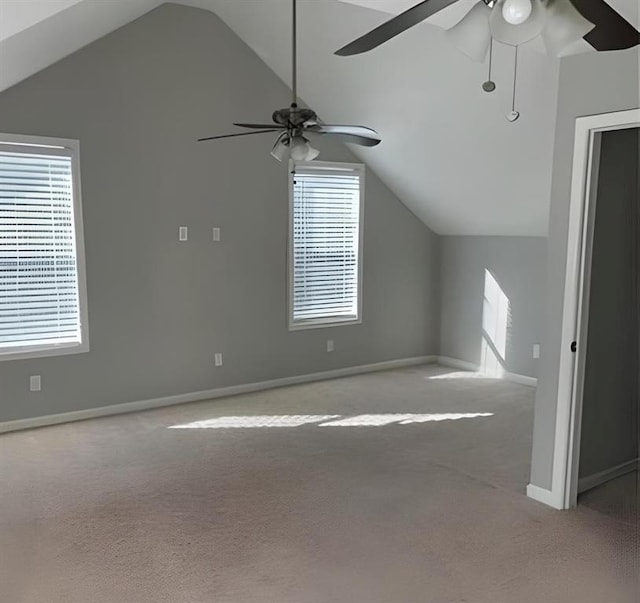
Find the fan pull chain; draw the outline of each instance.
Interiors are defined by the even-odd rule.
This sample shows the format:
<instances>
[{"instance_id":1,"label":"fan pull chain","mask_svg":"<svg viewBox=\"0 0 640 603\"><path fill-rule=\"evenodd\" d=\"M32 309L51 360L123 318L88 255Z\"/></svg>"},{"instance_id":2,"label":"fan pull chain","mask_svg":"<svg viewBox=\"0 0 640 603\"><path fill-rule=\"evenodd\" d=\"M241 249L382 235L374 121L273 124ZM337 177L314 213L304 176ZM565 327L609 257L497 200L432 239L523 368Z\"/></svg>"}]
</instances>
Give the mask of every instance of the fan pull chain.
<instances>
[{"instance_id":1,"label":"fan pull chain","mask_svg":"<svg viewBox=\"0 0 640 603\"><path fill-rule=\"evenodd\" d=\"M518 47L516 44L515 48L514 61L513 86L512 103L511 112L506 116L507 120L511 122L515 122L520 116L519 112L515 108L516 101L517 79L518 53Z\"/></svg>"},{"instance_id":2,"label":"fan pull chain","mask_svg":"<svg viewBox=\"0 0 640 603\"><path fill-rule=\"evenodd\" d=\"M491 77L492 73L492 65L493 43L493 38L490 38L489 57L489 68L488 79L482 84L482 88L485 92L490 93L496 90L496 86L495 82L493 82Z\"/></svg>"}]
</instances>

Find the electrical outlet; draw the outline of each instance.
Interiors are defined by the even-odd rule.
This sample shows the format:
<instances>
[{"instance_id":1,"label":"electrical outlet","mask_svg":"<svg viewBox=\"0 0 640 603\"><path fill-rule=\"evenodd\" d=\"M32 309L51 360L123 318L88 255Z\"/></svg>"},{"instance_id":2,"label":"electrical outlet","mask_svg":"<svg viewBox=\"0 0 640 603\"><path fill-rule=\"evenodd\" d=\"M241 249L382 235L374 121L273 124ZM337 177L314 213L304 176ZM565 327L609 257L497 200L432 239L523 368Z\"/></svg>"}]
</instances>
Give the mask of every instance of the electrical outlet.
<instances>
[{"instance_id":1,"label":"electrical outlet","mask_svg":"<svg viewBox=\"0 0 640 603\"><path fill-rule=\"evenodd\" d=\"M535 359L539 359L540 357L540 344L533 344L533 358Z\"/></svg>"},{"instance_id":2,"label":"electrical outlet","mask_svg":"<svg viewBox=\"0 0 640 603\"><path fill-rule=\"evenodd\" d=\"M213 230L213 241L218 242L221 240L221 229L217 227L214 227Z\"/></svg>"},{"instance_id":3,"label":"electrical outlet","mask_svg":"<svg viewBox=\"0 0 640 603\"><path fill-rule=\"evenodd\" d=\"M188 240L188 227L184 226L180 226L179 229L179 241L183 242Z\"/></svg>"},{"instance_id":4,"label":"electrical outlet","mask_svg":"<svg viewBox=\"0 0 640 603\"><path fill-rule=\"evenodd\" d=\"M223 357L222 353L216 353L215 356L215 366L218 367L223 366Z\"/></svg>"},{"instance_id":5,"label":"electrical outlet","mask_svg":"<svg viewBox=\"0 0 640 603\"><path fill-rule=\"evenodd\" d=\"M335 348L334 344L334 340L327 340L326 346L327 352L333 352Z\"/></svg>"},{"instance_id":6,"label":"electrical outlet","mask_svg":"<svg viewBox=\"0 0 640 603\"><path fill-rule=\"evenodd\" d=\"M30 390L32 392L37 392L41 391L41 376L39 375L33 375L35 376L30 376L30 382L29 380Z\"/></svg>"}]
</instances>

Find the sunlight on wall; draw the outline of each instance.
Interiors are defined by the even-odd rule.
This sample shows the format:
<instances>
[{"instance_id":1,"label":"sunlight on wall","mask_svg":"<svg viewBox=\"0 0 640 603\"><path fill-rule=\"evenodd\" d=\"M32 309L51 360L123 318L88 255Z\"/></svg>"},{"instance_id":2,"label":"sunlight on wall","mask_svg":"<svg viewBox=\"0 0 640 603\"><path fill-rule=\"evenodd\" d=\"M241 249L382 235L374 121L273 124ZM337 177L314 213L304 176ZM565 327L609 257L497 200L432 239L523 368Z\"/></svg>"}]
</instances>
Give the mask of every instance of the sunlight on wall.
<instances>
[{"instance_id":1,"label":"sunlight on wall","mask_svg":"<svg viewBox=\"0 0 640 603\"><path fill-rule=\"evenodd\" d=\"M486 375L498 377L503 377L505 372L505 364L507 343L511 328L511 306L510 301L494 277L489 270L485 270L485 284L483 308L481 358L480 371Z\"/></svg>"},{"instance_id":2,"label":"sunlight on wall","mask_svg":"<svg viewBox=\"0 0 640 603\"><path fill-rule=\"evenodd\" d=\"M311 424L322 427L377 426L393 424L405 425L437 421L468 419L493 416L493 413L438 413L432 414L394 413L361 415L341 419L342 415L289 415L267 416L229 416L168 427L171 429L217 429L295 427Z\"/></svg>"}]
</instances>

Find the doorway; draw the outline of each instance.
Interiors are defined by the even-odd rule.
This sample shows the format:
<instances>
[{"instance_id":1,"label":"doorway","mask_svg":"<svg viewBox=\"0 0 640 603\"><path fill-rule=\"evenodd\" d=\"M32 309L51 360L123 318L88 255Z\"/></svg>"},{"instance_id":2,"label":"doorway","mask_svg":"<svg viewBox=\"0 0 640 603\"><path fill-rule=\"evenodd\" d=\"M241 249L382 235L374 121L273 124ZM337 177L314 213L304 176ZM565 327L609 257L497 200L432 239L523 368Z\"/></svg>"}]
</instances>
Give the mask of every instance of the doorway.
<instances>
[{"instance_id":1,"label":"doorway","mask_svg":"<svg viewBox=\"0 0 640 603\"><path fill-rule=\"evenodd\" d=\"M630 517L637 505L639 364L638 345L640 341L638 283L638 204L638 176L640 128L627 128L597 133L597 166L592 175L595 198L593 222L589 229L585 271L585 301L580 319L584 326L579 343L582 349L581 398L580 447L578 457L578 503L603 509L622 517Z\"/></svg>"},{"instance_id":2,"label":"doorway","mask_svg":"<svg viewBox=\"0 0 640 603\"><path fill-rule=\"evenodd\" d=\"M577 119L562 331L564 348L561 356L553 490L566 510L577 505L580 494L638 469L638 350L640 339L638 324L638 157L640 109Z\"/></svg>"}]
</instances>

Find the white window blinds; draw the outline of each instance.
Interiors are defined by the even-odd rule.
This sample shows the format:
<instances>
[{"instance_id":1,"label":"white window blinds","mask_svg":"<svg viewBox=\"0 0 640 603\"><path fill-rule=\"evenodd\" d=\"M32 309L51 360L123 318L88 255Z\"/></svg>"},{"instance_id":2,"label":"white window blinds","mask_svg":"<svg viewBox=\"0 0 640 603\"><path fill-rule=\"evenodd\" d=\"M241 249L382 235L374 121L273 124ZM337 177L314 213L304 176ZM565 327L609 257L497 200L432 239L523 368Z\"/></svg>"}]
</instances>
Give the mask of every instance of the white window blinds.
<instances>
[{"instance_id":1,"label":"white window blinds","mask_svg":"<svg viewBox=\"0 0 640 603\"><path fill-rule=\"evenodd\" d=\"M361 213L361 203L363 172L362 166L342 167L338 164L297 164L294 168L292 187L292 245L291 288L292 305L291 326L297 325L354 321L359 319Z\"/></svg>"},{"instance_id":2,"label":"white window blinds","mask_svg":"<svg viewBox=\"0 0 640 603\"><path fill-rule=\"evenodd\" d=\"M78 275L74 221L73 158L70 151L25 145L0 145L0 353L78 343L82 342L81 329Z\"/></svg>"}]
</instances>

